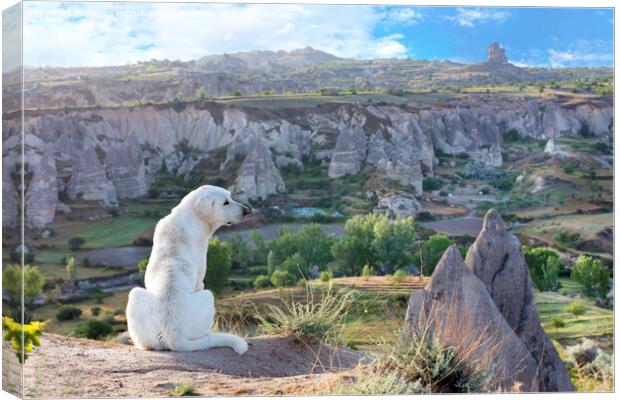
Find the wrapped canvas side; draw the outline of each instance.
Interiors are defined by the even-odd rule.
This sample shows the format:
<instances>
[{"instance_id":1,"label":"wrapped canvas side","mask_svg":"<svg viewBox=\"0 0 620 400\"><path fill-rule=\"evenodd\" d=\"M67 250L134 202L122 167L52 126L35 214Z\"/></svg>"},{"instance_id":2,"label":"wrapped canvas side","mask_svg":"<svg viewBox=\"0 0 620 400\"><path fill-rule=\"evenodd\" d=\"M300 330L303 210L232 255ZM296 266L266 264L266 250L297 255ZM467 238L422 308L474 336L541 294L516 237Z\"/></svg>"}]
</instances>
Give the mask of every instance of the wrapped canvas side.
<instances>
[{"instance_id":1,"label":"wrapped canvas side","mask_svg":"<svg viewBox=\"0 0 620 400\"><path fill-rule=\"evenodd\" d=\"M28 164L23 155L23 134L22 124L23 118L22 19L22 2L3 11L2 19L3 39L3 63L2 67L3 79L2 94L3 98L2 149L2 215L3 247L2 266L3 274L2 307L3 320L2 327L3 332L2 361L2 389L19 397L24 397L23 377L24 347L24 322L29 323L29 313L23 303L24 265L28 257L23 240L23 209L24 167Z\"/></svg>"}]
</instances>

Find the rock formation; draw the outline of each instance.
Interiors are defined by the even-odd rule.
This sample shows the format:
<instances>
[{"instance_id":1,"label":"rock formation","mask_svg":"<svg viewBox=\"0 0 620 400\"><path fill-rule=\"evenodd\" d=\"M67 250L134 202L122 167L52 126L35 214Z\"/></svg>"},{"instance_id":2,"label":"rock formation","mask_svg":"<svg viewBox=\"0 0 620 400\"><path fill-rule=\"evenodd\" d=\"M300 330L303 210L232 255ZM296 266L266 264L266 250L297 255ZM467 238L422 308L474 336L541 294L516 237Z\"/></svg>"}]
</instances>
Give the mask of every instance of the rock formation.
<instances>
[{"instance_id":1,"label":"rock formation","mask_svg":"<svg viewBox=\"0 0 620 400\"><path fill-rule=\"evenodd\" d=\"M539 383L537 375L537 364L524 344L511 328L503 317L483 283L466 267L456 246L451 246L446 251L436 267L431 280L425 289L413 292L410 298L405 323L406 330L413 336L425 331L428 338L437 338L445 346L449 346L455 349L457 356L467 357L467 363L473 368L493 370L493 376L490 380L490 391L512 391L517 389L530 392L539 390Z\"/></svg>"},{"instance_id":2,"label":"rock formation","mask_svg":"<svg viewBox=\"0 0 620 400\"><path fill-rule=\"evenodd\" d=\"M115 206L118 201L117 192L113 183L107 178L104 167L99 160L96 152L94 148L88 147L81 152L77 153L73 168L72 175L67 186L67 192L69 197L73 200L80 198L84 200L103 202L107 206Z\"/></svg>"},{"instance_id":3,"label":"rock formation","mask_svg":"<svg viewBox=\"0 0 620 400\"><path fill-rule=\"evenodd\" d=\"M501 47L498 42L495 42L490 45L487 52L488 56L488 62L496 64L503 64L508 62L505 53L505 49Z\"/></svg>"},{"instance_id":4,"label":"rock formation","mask_svg":"<svg viewBox=\"0 0 620 400\"><path fill-rule=\"evenodd\" d=\"M126 141L112 144L105 156L104 162L108 178L113 182L117 192L118 198L135 198L144 195L148 190L145 177L145 165L140 145L134 136L130 136Z\"/></svg>"},{"instance_id":5,"label":"rock formation","mask_svg":"<svg viewBox=\"0 0 620 400\"><path fill-rule=\"evenodd\" d=\"M535 302L535 295L528 269L523 256L521 245L517 238L508 231L500 215L494 210L490 210L485 217L482 230L476 240L468 251L465 262L470 270L485 284L498 308L510 327L521 339L536 362L541 391L569 391L574 390L563 362L560 358L551 341L542 328Z\"/></svg>"},{"instance_id":6,"label":"rock formation","mask_svg":"<svg viewBox=\"0 0 620 400\"><path fill-rule=\"evenodd\" d=\"M400 219L405 219L409 217L415 217L421 208L420 204L412 194L405 192L398 192L396 193L389 193L381 197L377 205L374 209L374 212L387 215L391 219L397 218Z\"/></svg>"},{"instance_id":7,"label":"rock formation","mask_svg":"<svg viewBox=\"0 0 620 400\"><path fill-rule=\"evenodd\" d=\"M339 127L340 131L332 156L328 172L329 177L334 178L338 178L347 175L354 175L360 172L367 155L367 139L364 130L364 124L365 120L354 114L350 126Z\"/></svg>"},{"instance_id":8,"label":"rock formation","mask_svg":"<svg viewBox=\"0 0 620 400\"><path fill-rule=\"evenodd\" d=\"M53 222L58 202L57 170L54 155L47 151L41 158L35 169L32 179L26 191L25 198L25 219L27 228L39 230L44 228L48 224Z\"/></svg>"},{"instance_id":9,"label":"rock formation","mask_svg":"<svg viewBox=\"0 0 620 400\"><path fill-rule=\"evenodd\" d=\"M273 161L265 164L269 169L261 174L269 181L256 183L246 172L240 181L247 182L247 190L263 196L275 193L283 187L278 167L293 165L303 169L302 158L309 157L328 162L328 175L334 177L375 170L398 182L415 195L421 194L423 177L434 175L435 151L451 154L466 152L486 166L499 166L502 161L502 133L515 128L521 135L539 138L577 134L582 124L587 124L600 141L608 142L613 134L613 108L603 100L597 102L564 107L551 101L525 97L469 96L441 103L425 102L399 107L385 105L333 104L329 106L284 108L271 111L214 103L192 104L180 109L162 105L112 109L52 110L27 115L23 123L31 166L52 145L57 163L59 192L65 190L72 200L82 193L83 199L114 205L119 198L133 198L144 194L159 172L189 176L200 161L225 151L226 158L221 164L222 172L233 166L236 170L245 158L250 166L253 157L246 156L255 149L255 137L266 147L258 151ZM3 159L13 166L20 157L15 136L20 131L19 120L7 117L4 121Z\"/></svg>"},{"instance_id":10,"label":"rock formation","mask_svg":"<svg viewBox=\"0 0 620 400\"><path fill-rule=\"evenodd\" d=\"M19 222L19 217L18 213L19 207L20 197L11 178L8 165L4 164L2 167L2 224L3 230L6 230L17 227Z\"/></svg>"},{"instance_id":11,"label":"rock formation","mask_svg":"<svg viewBox=\"0 0 620 400\"><path fill-rule=\"evenodd\" d=\"M271 151L264 145L260 139L255 138L253 149L248 153L240 168L237 180L235 184L234 190L242 192L239 198L244 199L265 199L268 195L286 190L281 176L277 169L273 160Z\"/></svg>"}]
</instances>

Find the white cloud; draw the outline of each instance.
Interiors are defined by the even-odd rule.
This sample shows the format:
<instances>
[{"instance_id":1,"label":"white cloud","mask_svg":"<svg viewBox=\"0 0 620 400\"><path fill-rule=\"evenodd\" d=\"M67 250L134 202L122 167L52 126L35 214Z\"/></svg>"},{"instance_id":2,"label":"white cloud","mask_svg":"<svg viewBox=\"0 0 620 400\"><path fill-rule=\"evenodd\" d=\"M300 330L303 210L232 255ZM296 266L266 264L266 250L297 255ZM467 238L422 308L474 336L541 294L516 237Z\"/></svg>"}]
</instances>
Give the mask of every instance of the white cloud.
<instances>
[{"instance_id":1,"label":"white cloud","mask_svg":"<svg viewBox=\"0 0 620 400\"><path fill-rule=\"evenodd\" d=\"M26 65L88 66L121 64L154 58L190 60L207 55L253 50L291 50L310 46L339 56L365 59L379 57L404 57L408 51L398 35L378 36L374 34L375 27L386 17L383 9L367 6L323 6L258 4L244 5L229 4L147 3L58 3L26 2L24 26L24 61ZM395 18L406 18L406 13ZM415 17L410 12L408 21Z\"/></svg>"},{"instance_id":2,"label":"white cloud","mask_svg":"<svg viewBox=\"0 0 620 400\"><path fill-rule=\"evenodd\" d=\"M419 23L424 20L424 15L420 12L412 8L404 7L395 7L389 9L386 13L386 15L383 22L389 25L406 26L411 26Z\"/></svg>"},{"instance_id":3,"label":"white cloud","mask_svg":"<svg viewBox=\"0 0 620 400\"><path fill-rule=\"evenodd\" d=\"M454 16L444 16L444 19L457 22L460 26L467 27L473 27L477 24L482 24L490 22L501 23L505 21L510 15L508 12L502 11L496 11L492 9L470 8L457 8L457 14Z\"/></svg>"},{"instance_id":4,"label":"white cloud","mask_svg":"<svg viewBox=\"0 0 620 400\"><path fill-rule=\"evenodd\" d=\"M563 67L603 65L609 65L613 63L613 51L611 45L601 41L591 41L581 40L576 42L568 48L562 49L548 49L548 65L552 67Z\"/></svg>"}]
</instances>

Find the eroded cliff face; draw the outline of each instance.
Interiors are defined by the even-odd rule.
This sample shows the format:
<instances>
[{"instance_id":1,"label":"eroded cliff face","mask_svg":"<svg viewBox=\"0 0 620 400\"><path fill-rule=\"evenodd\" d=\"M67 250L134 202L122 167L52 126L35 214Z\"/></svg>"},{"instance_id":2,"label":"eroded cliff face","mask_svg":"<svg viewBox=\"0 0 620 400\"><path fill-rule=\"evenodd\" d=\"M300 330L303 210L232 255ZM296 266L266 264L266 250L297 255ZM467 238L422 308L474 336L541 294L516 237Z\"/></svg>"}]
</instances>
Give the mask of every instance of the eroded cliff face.
<instances>
[{"instance_id":1,"label":"eroded cliff face","mask_svg":"<svg viewBox=\"0 0 620 400\"><path fill-rule=\"evenodd\" d=\"M396 181L416 195L421 194L423 176L433 176L436 151L451 154L466 152L473 158L494 166L501 166L503 145L502 134L511 129L538 138L575 134L584 123L605 142L613 133L613 107L603 101L559 104L557 100L544 100L537 98L489 96L480 95L440 102L412 102L405 106L345 104L269 109L238 107L232 104L205 102L179 107L161 105L125 108L30 111L25 116L25 157L37 178L25 191L57 190L71 198L98 201L113 208L119 200L140 197L146 193L156 174L161 171L188 177L200 162L213 156L214 152L224 151L226 157L219 167L222 172L231 171L237 178L232 189L245 191L249 199L263 198L286 189L279 168L292 164L302 169L304 155L328 162L328 176L335 178L356 174L363 170L375 170ZM18 162L17 119L5 114L3 129L3 160L10 170ZM33 196L26 208L54 209L59 195ZM31 226L41 226L49 222L49 214L26 209ZM12 209L7 211L6 221L15 221ZM201 177L207 181L215 177ZM11 178L5 174L3 181Z\"/></svg>"}]
</instances>

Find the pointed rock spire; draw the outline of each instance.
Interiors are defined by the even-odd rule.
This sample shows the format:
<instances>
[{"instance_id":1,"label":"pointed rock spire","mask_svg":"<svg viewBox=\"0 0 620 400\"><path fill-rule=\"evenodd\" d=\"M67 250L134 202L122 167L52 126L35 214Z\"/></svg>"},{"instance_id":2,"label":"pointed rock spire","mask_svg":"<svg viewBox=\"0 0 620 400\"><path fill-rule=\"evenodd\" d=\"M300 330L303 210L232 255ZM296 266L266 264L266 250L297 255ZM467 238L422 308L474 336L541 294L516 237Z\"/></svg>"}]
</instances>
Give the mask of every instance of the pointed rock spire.
<instances>
[{"instance_id":1,"label":"pointed rock spire","mask_svg":"<svg viewBox=\"0 0 620 400\"><path fill-rule=\"evenodd\" d=\"M415 333L425 332L428 337L437 338L442 345L454 348L457 354L467 354L467 361L474 367L492 367L494 371L490 391L511 391L517 383L522 384L521 391L538 391L537 365L527 349L502 316L485 286L465 265L457 247L453 245L446 250L436 267L430 282L424 290L414 291L410 297L405 324L406 329L415 341Z\"/></svg>"},{"instance_id":2,"label":"pointed rock spire","mask_svg":"<svg viewBox=\"0 0 620 400\"><path fill-rule=\"evenodd\" d=\"M542 391L569 391L574 390L565 367L549 338L540 325L540 321L535 301L535 295L528 268L524 258L521 245L517 238L508 231L499 213L492 209L485 216L482 230L466 255L465 264L485 285L498 308L510 327L521 339L539 366L538 375Z\"/></svg>"}]
</instances>

